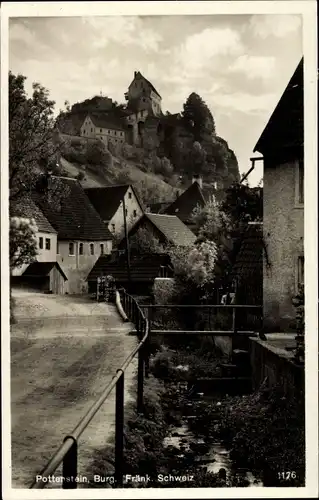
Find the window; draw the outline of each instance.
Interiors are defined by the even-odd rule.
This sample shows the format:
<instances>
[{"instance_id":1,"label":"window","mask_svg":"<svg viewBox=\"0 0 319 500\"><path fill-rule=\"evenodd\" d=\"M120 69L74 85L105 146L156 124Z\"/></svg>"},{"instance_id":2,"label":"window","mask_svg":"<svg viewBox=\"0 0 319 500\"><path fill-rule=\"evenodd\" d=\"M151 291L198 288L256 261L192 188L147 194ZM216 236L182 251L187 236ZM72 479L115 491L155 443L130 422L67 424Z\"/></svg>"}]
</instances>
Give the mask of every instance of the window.
<instances>
[{"instance_id":1,"label":"window","mask_svg":"<svg viewBox=\"0 0 319 500\"><path fill-rule=\"evenodd\" d=\"M74 244L75 243L71 242L69 244L69 254L70 256L74 256L75 254L74 248L75 250Z\"/></svg>"},{"instance_id":2,"label":"window","mask_svg":"<svg viewBox=\"0 0 319 500\"><path fill-rule=\"evenodd\" d=\"M91 132L93 132L93 128L91 128Z\"/></svg>"},{"instance_id":3,"label":"window","mask_svg":"<svg viewBox=\"0 0 319 500\"><path fill-rule=\"evenodd\" d=\"M59 246L59 242L57 241L56 253L59 254L60 252Z\"/></svg>"},{"instance_id":4,"label":"window","mask_svg":"<svg viewBox=\"0 0 319 500\"><path fill-rule=\"evenodd\" d=\"M100 244L100 251L101 255L104 254L104 244L102 244L104 243Z\"/></svg>"},{"instance_id":5,"label":"window","mask_svg":"<svg viewBox=\"0 0 319 500\"><path fill-rule=\"evenodd\" d=\"M100 133L102 133L102 129L100 129Z\"/></svg>"},{"instance_id":6,"label":"window","mask_svg":"<svg viewBox=\"0 0 319 500\"><path fill-rule=\"evenodd\" d=\"M94 243L90 243L90 255L94 255Z\"/></svg>"},{"instance_id":7,"label":"window","mask_svg":"<svg viewBox=\"0 0 319 500\"><path fill-rule=\"evenodd\" d=\"M79 246L79 255L83 255L83 252L84 248L83 243L80 243Z\"/></svg>"},{"instance_id":8,"label":"window","mask_svg":"<svg viewBox=\"0 0 319 500\"><path fill-rule=\"evenodd\" d=\"M133 210L133 216L136 217L137 215L137 211L135 210Z\"/></svg>"},{"instance_id":9,"label":"window","mask_svg":"<svg viewBox=\"0 0 319 500\"><path fill-rule=\"evenodd\" d=\"M114 133L115 137L117 134L116 130Z\"/></svg>"},{"instance_id":10,"label":"window","mask_svg":"<svg viewBox=\"0 0 319 500\"><path fill-rule=\"evenodd\" d=\"M128 194L128 198L131 199L132 198L132 194L130 191Z\"/></svg>"},{"instance_id":11,"label":"window","mask_svg":"<svg viewBox=\"0 0 319 500\"><path fill-rule=\"evenodd\" d=\"M115 232L115 224L112 224L112 232Z\"/></svg>"},{"instance_id":12,"label":"window","mask_svg":"<svg viewBox=\"0 0 319 500\"><path fill-rule=\"evenodd\" d=\"M299 255L298 260L297 281L298 286L304 284L304 256L300 256Z\"/></svg>"},{"instance_id":13,"label":"window","mask_svg":"<svg viewBox=\"0 0 319 500\"><path fill-rule=\"evenodd\" d=\"M50 238L46 238L45 243L45 248L46 250L50 250L51 246Z\"/></svg>"},{"instance_id":14,"label":"window","mask_svg":"<svg viewBox=\"0 0 319 500\"><path fill-rule=\"evenodd\" d=\"M43 237L39 237L39 249L43 249Z\"/></svg>"}]
</instances>

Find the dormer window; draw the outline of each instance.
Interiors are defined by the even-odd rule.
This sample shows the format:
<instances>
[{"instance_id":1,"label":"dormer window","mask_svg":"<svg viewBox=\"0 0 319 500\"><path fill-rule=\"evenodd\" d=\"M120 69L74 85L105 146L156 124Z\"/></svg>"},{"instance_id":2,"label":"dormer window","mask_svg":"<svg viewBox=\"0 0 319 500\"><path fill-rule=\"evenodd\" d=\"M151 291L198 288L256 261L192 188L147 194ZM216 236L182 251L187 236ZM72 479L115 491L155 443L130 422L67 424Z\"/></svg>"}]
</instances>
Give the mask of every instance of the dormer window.
<instances>
[{"instance_id":1,"label":"dormer window","mask_svg":"<svg viewBox=\"0 0 319 500\"><path fill-rule=\"evenodd\" d=\"M131 199L132 198L132 194L130 191L128 194L128 198Z\"/></svg>"}]
</instances>

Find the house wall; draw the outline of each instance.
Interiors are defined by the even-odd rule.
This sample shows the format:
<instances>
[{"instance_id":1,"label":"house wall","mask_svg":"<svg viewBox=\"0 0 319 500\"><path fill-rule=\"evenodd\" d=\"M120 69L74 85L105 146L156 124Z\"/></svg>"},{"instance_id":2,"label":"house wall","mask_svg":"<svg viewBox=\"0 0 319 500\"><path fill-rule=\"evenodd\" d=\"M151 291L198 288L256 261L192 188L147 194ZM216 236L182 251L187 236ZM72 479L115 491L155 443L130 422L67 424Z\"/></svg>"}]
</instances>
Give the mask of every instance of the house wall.
<instances>
[{"instance_id":1,"label":"house wall","mask_svg":"<svg viewBox=\"0 0 319 500\"><path fill-rule=\"evenodd\" d=\"M160 116L161 114L161 99L155 92L151 91L151 95L152 107L153 112L155 116Z\"/></svg>"},{"instance_id":2,"label":"house wall","mask_svg":"<svg viewBox=\"0 0 319 500\"><path fill-rule=\"evenodd\" d=\"M114 144L125 143L125 132L123 131L112 129L111 127L107 128L103 128L95 126L92 121L88 116L81 127L81 136L87 138L93 138L100 139L106 146L110 143Z\"/></svg>"},{"instance_id":3,"label":"house wall","mask_svg":"<svg viewBox=\"0 0 319 500\"><path fill-rule=\"evenodd\" d=\"M130 187L126 193L124 197L125 205L127 212L126 220L128 230L143 216L143 212L134 193ZM118 235L122 235L124 232L124 221L123 208L121 203L118 209L108 224L108 228L112 234ZM131 192L131 198L129 197Z\"/></svg>"},{"instance_id":4,"label":"house wall","mask_svg":"<svg viewBox=\"0 0 319 500\"><path fill-rule=\"evenodd\" d=\"M40 262L56 262L57 237L56 233L36 232L37 244L37 255L36 260ZM22 267L16 268L12 270L12 276L21 276L30 264L24 264ZM50 239L50 250L46 249L46 239ZM39 243L41 237L43 240L43 248L41 249Z\"/></svg>"},{"instance_id":5,"label":"house wall","mask_svg":"<svg viewBox=\"0 0 319 500\"><path fill-rule=\"evenodd\" d=\"M104 243L104 253L108 254L111 253L112 247L112 240L102 241L96 241L92 242L88 241L79 241L69 240L71 241L59 241L59 252L57 255L57 261L60 265L69 280L65 282L65 291L70 294L79 293L85 293L87 290L87 282L85 281L88 274L96 262L100 255L100 244ZM69 255L69 243L72 241L74 244L74 251L75 255ZM94 243L94 255L90 255L90 243ZM79 254L80 243L83 243L83 255Z\"/></svg>"},{"instance_id":6,"label":"house wall","mask_svg":"<svg viewBox=\"0 0 319 500\"><path fill-rule=\"evenodd\" d=\"M267 266L266 258L263 259L263 286L264 326L266 330L288 331L292 326L295 316L295 311L291 300L297 292L297 270L298 256L303 256L303 229L304 217L303 206L296 204L296 194L298 175L298 162L293 162L272 166L265 158L264 167L264 179L263 234L270 266Z\"/></svg>"}]
</instances>

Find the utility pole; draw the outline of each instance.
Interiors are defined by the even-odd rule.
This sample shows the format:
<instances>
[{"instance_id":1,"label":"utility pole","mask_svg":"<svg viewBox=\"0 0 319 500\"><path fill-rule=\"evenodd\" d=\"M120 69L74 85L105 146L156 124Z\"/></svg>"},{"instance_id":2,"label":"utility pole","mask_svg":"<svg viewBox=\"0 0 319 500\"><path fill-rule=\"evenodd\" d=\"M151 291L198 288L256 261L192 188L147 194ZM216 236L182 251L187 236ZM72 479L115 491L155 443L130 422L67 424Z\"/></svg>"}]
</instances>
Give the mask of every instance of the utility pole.
<instances>
[{"instance_id":1,"label":"utility pole","mask_svg":"<svg viewBox=\"0 0 319 500\"><path fill-rule=\"evenodd\" d=\"M126 211L125 202L125 196L124 194L122 202L123 208L124 229L125 236L126 250L127 269L128 281L129 285L131 282L131 275L130 258L130 254L129 243L127 227Z\"/></svg>"}]
</instances>

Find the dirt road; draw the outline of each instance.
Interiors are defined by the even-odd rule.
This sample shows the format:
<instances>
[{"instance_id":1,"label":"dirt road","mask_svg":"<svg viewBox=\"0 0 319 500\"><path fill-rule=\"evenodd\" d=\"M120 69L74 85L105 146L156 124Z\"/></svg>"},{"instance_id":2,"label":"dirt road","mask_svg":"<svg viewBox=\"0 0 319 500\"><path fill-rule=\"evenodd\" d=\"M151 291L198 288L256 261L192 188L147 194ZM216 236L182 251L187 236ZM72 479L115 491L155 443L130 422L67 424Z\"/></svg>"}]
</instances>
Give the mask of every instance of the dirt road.
<instances>
[{"instance_id":1,"label":"dirt road","mask_svg":"<svg viewBox=\"0 0 319 500\"><path fill-rule=\"evenodd\" d=\"M12 427L12 487L29 488L34 475L40 471L62 441L64 435L70 432L77 422L98 396L127 356L136 344L136 337L126 335L132 329L132 325L123 323L112 305L92 303L82 298L67 297L63 300L57 296L46 296L34 293L16 296L18 323L11 328L11 405ZM114 425L114 395L103 406L83 435L79 443L79 474L84 474L92 452L105 444L108 435ZM126 377L126 398L128 399L127 388L131 386L136 363L133 364ZM56 315L57 310L63 313L60 316ZM30 320L30 310L34 314Z\"/></svg>"}]
</instances>

